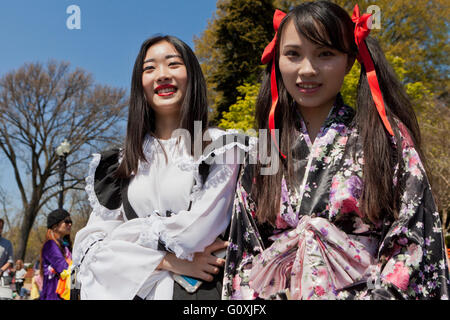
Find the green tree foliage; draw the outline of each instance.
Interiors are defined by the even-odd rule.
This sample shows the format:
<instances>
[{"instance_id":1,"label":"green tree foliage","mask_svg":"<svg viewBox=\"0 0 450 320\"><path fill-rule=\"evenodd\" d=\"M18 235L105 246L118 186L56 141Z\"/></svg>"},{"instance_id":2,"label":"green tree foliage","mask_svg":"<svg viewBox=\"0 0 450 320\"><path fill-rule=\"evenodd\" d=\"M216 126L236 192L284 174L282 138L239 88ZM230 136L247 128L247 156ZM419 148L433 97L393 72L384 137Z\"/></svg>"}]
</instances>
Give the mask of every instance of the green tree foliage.
<instances>
[{"instance_id":1,"label":"green tree foliage","mask_svg":"<svg viewBox=\"0 0 450 320\"><path fill-rule=\"evenodd\" d=\"M218 64L213 61L220 61L221 54L219 50L211 45L216 41L217 16L221 14L221 10L217 10L216 14L208 21L208 26L202 33L200 37L194 37L195 52L201 66L207 84L208 102L209 106L211 106L210 113L214 114L214 107L217 101L221 101L221 96L215 89L216 85L213 79L213 75L217 70Z\"/></svg>"},{"instance_id":2,"label":"green tree foliage","mask_svg":"<svg viewBox=\"0 0 450 320\"><path fill-rule=\"evenodd\" d=\"M297 5L303 2L304 1L286 0L274 0L274 7L287 13L292 8L296 5Z\"/></svg>"},{"instance_id":3,"label":"green tree foliage","mask_svg":"<svg viewBox=\"0 0 450 320\"><path fill-rule=\"evenodd\" d=\"M246 83L246 84L236 87L239 94L236 103L230 106L229 111L223 113L223 117L220 121L219 126L224 129L240 129L244 131L244 132L250 129L255 129L255 109L256 99L260 88L260 84L250 84Z\"/></svg>"},{"instance_id":4,"label":"green tree foliage","mask_svg":"<svg viewBox=\"0 0 450 320\"><path fill-rule=\"evenodd\" d=\"M203 67L211 72L206 76L215 83L214 88L220 94L220 99L215 99L215 107L216 111L213 117L217 119L221 119L221 113L229 108L236 100L238 95L236 88L246 82L254 82L259 78L260 68L260 58L264 48L273 36L272 18L274 9L271 0L222 0L217 2L216 20L209 25L211 32L205 31L200 39L196 39L196 52L203 51L200 55L201 59L206 58L202 64L213 64L215 67Z\"/></svg>"}]
</instances>

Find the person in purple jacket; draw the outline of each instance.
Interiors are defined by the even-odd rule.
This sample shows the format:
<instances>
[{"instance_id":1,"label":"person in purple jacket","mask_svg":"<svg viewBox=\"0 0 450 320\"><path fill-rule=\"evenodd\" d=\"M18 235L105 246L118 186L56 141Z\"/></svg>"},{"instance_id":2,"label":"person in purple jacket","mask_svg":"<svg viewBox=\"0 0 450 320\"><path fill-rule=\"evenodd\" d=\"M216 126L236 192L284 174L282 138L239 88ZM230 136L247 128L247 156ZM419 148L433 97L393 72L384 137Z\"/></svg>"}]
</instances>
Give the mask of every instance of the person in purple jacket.
<instances>
[{"instance_id":1,"label":"person in purple jacket","mask_svg":"<svg viewBox=\"0 0 450 320\"><path fill-rule=\"evenodd\" d=\"M43 245L41 253L41 272L43 279L43 286L40 300L62 300L56 292L57 284L58 286L59 275L63 270L67 269L72 259L71 255L72 247L70 238L70 234L72 223L69 213L63 209L58 209L53 211L48 215L47 222L47 227L46 240Z\"/></svg>"}]
</instances>

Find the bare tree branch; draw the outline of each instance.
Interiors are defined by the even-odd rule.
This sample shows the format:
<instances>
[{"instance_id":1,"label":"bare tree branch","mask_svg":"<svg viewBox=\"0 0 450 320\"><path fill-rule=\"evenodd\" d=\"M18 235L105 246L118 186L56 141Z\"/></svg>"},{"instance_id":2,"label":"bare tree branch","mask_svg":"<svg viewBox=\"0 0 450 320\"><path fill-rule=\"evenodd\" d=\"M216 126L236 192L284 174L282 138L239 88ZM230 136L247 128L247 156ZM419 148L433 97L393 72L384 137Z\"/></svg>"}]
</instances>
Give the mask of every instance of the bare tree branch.
<instances>
[{"instance_id":1,"label":"bare tree branch","mask_svg":"<svg viewBox=\"0 0 450 320\"><path fill-rule=\"evenodd\" d=\"M82 190L91 150L104 148L112 142L118 142L122 138L117 134L115 126L125 119L125 109L128 103L124 90L94 83L90 74L79 68L70 71L70 63L51 61L44 65L37 63L26 64L17 70L8 73L0 78L0 153L4 153L14 173L15 181L22 199L23 217L20 232L22 237L19 242L18 257L24 257L29 233L39 212L59 194L58 175L58 157L55 152L57 145L67 138L72 146L67 158L67 162L64 192L71 190Z\"/></svg>"}]
</instances>

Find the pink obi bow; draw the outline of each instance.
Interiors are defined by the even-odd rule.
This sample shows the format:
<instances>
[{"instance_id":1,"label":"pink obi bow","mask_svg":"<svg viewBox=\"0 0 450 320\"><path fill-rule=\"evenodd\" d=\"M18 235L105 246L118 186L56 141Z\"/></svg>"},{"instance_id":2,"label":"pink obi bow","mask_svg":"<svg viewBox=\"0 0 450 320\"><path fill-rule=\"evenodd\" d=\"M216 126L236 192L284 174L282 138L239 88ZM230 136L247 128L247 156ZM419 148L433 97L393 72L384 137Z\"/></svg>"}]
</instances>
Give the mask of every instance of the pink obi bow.
<instances>
[{"instance_id":1,"label":"pink obi bow","mask_svg":"<svg viewBox=\"0 0 450 320\"><path fill-rule=\"evenodd\" d=\"M303 216L299 222L297 228L285 232L275 237L274 243L260 254L254 257L249 282L250 286L261 299L272 299L276 294L289 289L291 299L336 299L337 291L356 282L366 280L370 275L370 268L374 263L373 253L377 245L374 239L366 237L361 237L354 239L325 219L317 217Z\"/></svg>"}]
</instances>

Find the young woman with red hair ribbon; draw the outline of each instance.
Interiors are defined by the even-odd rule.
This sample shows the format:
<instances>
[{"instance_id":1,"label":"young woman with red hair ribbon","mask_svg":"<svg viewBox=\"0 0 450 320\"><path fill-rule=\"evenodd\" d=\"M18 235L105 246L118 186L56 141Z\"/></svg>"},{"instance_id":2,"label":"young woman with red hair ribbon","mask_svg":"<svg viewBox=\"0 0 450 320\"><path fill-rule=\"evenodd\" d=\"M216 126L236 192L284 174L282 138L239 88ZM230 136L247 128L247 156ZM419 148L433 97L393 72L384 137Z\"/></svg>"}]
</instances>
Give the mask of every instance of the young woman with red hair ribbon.
<instances>
[{"instance_id":1,"label":"young woman with red hair ribbon","mask_svg":"<svg viewBox=\"0 0 450 320\"><path fill-rule=\"evenodd\" d=\"M440 220L424 167L425 160L421 151L419 129L410 101L376 41L369 36L368 13L361 16L356 5L352 17L338 5L324 1L302 3L287 14L277 10L274 17L275 36L264 52L261 63L268 64L256 105L256 116L259 129L270 129L273 139L277 129L280 140L267 141L268 147L273 143L280 159L280 170L272 175L261 175L262 164L247 164L238 182L225 269L223 299L448 299L449 285L449 272L445 254ZM340 92L345 75L351 70L356 58L362 66L358 88L356 110L344 104Z\"/></svg>"}]
</instances>

